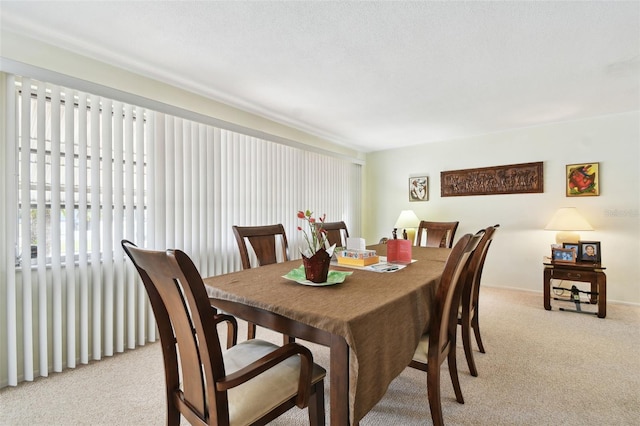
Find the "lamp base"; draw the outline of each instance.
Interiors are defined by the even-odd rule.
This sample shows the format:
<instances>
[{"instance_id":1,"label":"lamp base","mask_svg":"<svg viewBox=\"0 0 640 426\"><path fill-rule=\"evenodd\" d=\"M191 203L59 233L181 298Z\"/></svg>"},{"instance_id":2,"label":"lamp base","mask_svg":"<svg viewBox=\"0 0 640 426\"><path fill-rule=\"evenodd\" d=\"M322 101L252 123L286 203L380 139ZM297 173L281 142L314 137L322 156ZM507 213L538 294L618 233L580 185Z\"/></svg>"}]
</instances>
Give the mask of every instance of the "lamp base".
<instances>
[{"instance_id":1,"label":"lamp base","mask_svg":"<svg viewBox=\"0 0 640 426\"><path fill-rule=\"evenodd\" d=\"M556 234L556 242L557 244L568 243L576 244L580 241L580 237L577 233L569 231L561 231Z\"/></svg>"},{"instance_id":2,"label":"lamp base","mask_svg":"<svg viewBox=\"0 0 640 426\"><path fill-rule=\"evenodd\" d=\"M407 238L411 243L412 246L415 245L415 241L416 229L414 228L406 228Z\"/></svg>"}]
</instances>

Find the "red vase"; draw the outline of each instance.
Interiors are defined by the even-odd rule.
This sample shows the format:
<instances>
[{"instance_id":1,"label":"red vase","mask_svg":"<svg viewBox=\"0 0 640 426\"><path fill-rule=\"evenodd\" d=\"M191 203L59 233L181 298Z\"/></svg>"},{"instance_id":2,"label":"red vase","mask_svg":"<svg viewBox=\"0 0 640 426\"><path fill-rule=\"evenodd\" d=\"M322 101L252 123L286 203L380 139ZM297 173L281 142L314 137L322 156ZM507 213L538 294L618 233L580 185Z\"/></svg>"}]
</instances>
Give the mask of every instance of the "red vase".
<instances>
[{"instance_id":1,"label":"red vase","mask_svg":"<svg viewBox=\"0 0 640 426\"><path fill-rule=\"evenodd\" d=\"M315 283L323 283L327 281L330 263L331 258L325 249L320 249L312 256L308 258L304 255L302 256L306 279Z\"/></svg>"}]
</instances>

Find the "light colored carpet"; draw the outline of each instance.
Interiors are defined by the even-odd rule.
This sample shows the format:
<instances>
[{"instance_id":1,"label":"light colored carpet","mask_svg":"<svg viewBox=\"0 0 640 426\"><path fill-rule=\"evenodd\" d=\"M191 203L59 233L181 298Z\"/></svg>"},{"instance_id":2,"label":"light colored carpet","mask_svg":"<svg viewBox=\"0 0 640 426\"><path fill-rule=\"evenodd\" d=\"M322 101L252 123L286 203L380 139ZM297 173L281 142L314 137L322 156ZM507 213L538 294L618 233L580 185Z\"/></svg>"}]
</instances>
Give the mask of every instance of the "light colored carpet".
<instances>
[{"instance_id":1,"label":"light colored carpet","mask_svg":"<svg viewBox=\"0 0 640 426\"><path fill-rule=\"evenodd\" d=\"M558 302L553 303L554 311L543 310L542 294L485 287L481 295L481 330L487 353L474 352L480 377L470 377L460 343L458 350L458 366L465 404L456 403L445 362L442 369L443 413L448 425L640 425L640 308L609 303L606 319L557 310ZM164 377L160 345L156 343L98 362L0 391L0 425L165 425ZM426 374L408 367L390 386L386 395L361 422L362 426L413 425L432 424L426 394ZM307 425L306 410L294 409L273 423L277 425ZM328 368L328 348L302 342L312 349L316 362ZM259 327L258 337L280 344L281 336ZM328 384L325 384L325 397L328 402ZM240 337L245 338L245 329L241 326Z\"/></svg>"}]
</instances>

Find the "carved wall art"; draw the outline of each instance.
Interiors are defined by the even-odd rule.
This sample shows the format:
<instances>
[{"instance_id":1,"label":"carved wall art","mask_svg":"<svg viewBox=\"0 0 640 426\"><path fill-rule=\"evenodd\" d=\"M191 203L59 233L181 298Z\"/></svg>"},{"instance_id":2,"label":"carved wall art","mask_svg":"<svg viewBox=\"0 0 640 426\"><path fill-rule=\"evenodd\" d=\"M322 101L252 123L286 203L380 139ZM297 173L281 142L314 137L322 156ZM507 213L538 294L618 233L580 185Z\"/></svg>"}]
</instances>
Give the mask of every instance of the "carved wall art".
<instances>
[{"instance_id":1,"label":"carved wall art","mask_svg":"<svg viewBox=\"0 0 640 426\"><path fill-rule=\"evenodd\" d=\"M528 163L470 169L447 171L441 172L441 197L455 196L530 193L543 193L543 162Z\"/></svg>"}]
</instances>

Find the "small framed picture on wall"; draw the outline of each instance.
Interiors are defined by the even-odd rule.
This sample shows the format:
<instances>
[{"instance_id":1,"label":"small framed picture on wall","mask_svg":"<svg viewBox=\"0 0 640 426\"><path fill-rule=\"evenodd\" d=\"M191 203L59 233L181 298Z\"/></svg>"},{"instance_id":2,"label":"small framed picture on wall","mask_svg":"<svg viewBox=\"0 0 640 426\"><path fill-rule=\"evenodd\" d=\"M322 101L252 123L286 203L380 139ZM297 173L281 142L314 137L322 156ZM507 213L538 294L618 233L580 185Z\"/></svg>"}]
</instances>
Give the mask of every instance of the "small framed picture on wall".
<instances>
[{"instance_id":1,"label":"small framed picture on wall","mask_svg":"<svg viewBox=\"0 0 640 426\"><path fill-rule=\"evenodd\" d=\"M595 162L593 163L576 164L566 165L566 197L587 196L598 196L600 191L599 162Z\"/></svg>"},{"instance_id":2,"label":"small framed picture on wall","mask_svg":"<svg viewBox=\"0 0 640 426\"><path fill-rule=\"evenodd\" d=\"M409 177L409 201L428 201L428 176L420 176L418 177Z\"/></svg>"}]
</instances>

